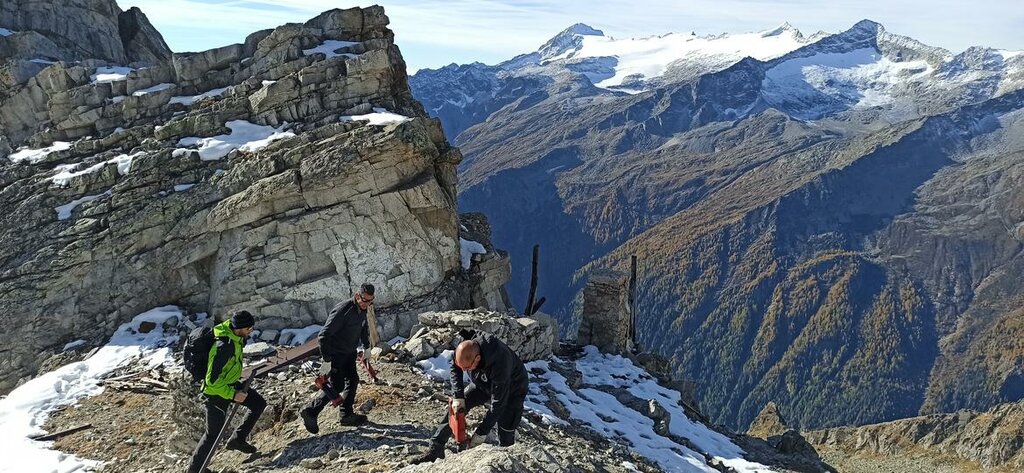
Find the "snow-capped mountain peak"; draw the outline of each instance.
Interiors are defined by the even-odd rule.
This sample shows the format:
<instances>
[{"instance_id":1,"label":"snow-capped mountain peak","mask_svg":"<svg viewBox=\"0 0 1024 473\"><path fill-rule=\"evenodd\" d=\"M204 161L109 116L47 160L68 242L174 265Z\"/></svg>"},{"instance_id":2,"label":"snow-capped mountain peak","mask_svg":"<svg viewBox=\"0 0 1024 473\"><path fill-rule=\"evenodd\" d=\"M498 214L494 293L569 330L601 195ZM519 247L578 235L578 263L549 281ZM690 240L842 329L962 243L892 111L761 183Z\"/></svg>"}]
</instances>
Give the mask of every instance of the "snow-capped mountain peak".
<instances>
[{"instance_id":1,"label":"snow-capped mountain peak","mask_svg":"<svg viewBox=\"0 0 1024 473\"><path fill-rule=\"evenodd\" d=\"M542 61L548 61L580 48L584 36L594 36L603 37L604 33L600 30L594 28L582 23L576 23L561 32L552 38L539 48L538 52Z\"/></svg>"}]
</instances>

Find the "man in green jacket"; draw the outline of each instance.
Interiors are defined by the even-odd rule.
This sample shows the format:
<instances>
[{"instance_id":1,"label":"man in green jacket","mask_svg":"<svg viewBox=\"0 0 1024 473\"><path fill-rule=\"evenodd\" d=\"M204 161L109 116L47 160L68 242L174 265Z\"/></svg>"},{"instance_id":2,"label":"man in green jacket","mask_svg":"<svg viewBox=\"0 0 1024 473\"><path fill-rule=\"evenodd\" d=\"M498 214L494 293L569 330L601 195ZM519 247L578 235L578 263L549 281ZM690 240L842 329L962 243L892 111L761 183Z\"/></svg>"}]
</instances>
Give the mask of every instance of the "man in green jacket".
<instances>
[{"instance_id":1,"label":"man in green jacket","mask_svg":"<svg viewBox=\"0 0 1024 473\"><path fill-rule=\"evenodd\" d=\"M238 311L230 319L215 326L213 332L215 339L208 358L207 372L203 385L203 392L206 408L206 429L193 455L189 468L187 473L203 473L199 469L213 447L224 424L231 402L237 402L249 409L243 421L226 445L226 448L250 454L257 452L257 448L247 442L247 438L266 406L266 402L258 392L251 388L246 391L239 391L243 360L243 349L246 339L254 330L255 319L248 311Z\"/></svg>"}]
</instances>

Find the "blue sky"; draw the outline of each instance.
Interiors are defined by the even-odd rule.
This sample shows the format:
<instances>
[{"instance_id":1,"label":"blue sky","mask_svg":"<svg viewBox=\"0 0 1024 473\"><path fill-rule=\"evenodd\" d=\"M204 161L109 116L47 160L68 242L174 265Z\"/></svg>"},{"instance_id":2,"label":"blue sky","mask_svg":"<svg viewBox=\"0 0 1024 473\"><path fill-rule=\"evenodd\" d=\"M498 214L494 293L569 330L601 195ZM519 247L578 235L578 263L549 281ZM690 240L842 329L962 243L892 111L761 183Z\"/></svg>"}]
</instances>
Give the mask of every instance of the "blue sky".
<instances>
[{"instance_id":1,"label":"blue sky","mask_svg":"<svg viewBox=\"0 0 1024 473\"><path fill-rule=\"evenodd\" d=\"M787 21L807 35L817 31L838 32L865 18L882 23L889 32L910 36L925 43L958 52L974 44L1014 50L1024 49L1024 2L1020 0L774 0L700 0L680 1L606 0L524 0L520 1L474 0L426 1L410 0L378 0L388 14L399 45L411 71L421 68L476 61L495 63L535 49L559 31L576 22L586 23L616 37L639 37L672 32L693 32L705 34L767 30ZM174 51L197 51L242 41L248 33L288 22L302 22L325 10L373 4L339 0L119 0L122 9L137 5L145 12Z\"/></svg>"}]
</instances>

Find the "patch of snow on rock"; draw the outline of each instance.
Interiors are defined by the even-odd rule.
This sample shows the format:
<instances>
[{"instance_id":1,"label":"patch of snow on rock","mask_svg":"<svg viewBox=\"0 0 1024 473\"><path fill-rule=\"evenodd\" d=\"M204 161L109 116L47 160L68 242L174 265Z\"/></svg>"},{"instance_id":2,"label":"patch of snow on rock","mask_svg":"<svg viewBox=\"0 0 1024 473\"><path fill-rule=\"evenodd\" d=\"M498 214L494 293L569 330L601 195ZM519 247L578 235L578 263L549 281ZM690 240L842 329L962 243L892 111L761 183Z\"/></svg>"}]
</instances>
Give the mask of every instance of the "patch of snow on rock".
<instances>
[{"instance_id":1,"label":"patch of snow on rock","mask_svg":"<svg viewBox=\"0 0 1024 473\"><path fill-rule=\"evenodd\" d=\"M63 151L71 148L71 142L56 141L48 147L39 149L23 149L8 156L9 161L16 163L27 161L32 165L42 160L51 153L59 151Z\"/></svg>"},{"instance_id":2,"label":"patch of snow on rock","mask_svg":"<svg viewBox=\"0 0 1024 473\"><path fill-rule=\"evenodd\" d=\"M460 238L460 254L462 267L467 270L471 268L472 256L475 254L486 254L487 252L483 245L477 242Z\"/></svg>"},{"instance_id":3,"label":"patch of snow on rock","mask_svg":"<svg viewBox=\"0 0 1024 473\"><path fill-rule=\"evenodd\" d=\"M91 77L92 83L106 83L127 80L127 75L135 69L119 66L108 66L106 67L98 67L95 72Z\"/></svg>"},{"instance_id":4,"label":"patch of snow on rock","mask_svg":"<svg viewBox=\"0 0 1024 473\"><path fill-rule=\"evenodd\" d=\"M199 157L204 161L221 159L233 150L238 149L242 151L254 151L264 147L277 140L295 136L294 133L283 131L285 126L276 129L270 126L257 125L244 120L233 120L225 124L231 130L230 134L203 138L195 137L187 137L179 140L178 146L198 146Z\"/></svg>"},{"instance_id":5,"label":"patch of snow on rock","mask_svg":"<svg viewBox=\"0 0 1024 473\"><path fill-rule=\"evenodd\" d=\"M176 86L175 84L169 83L161 83L148 88L138 90L132 93L132 95L137 97L165 90Z\"/></svg>"},{"instance_id":6,"label":"patch of snow on rock","mask_svg":"<svg viewBox=\"0 0 1024 473\"><path fill-rule=\"evenodd\" d=\"M183 312L175 306L163 306L140 314L117 330L107 344L86 360L66 365L29 381L9 393L0 403L0 443L4 448L4 461L0 470L14 472L40 471L51 472L87 471L100 466L100 462L85 459L50 449L52 442L35 442L28 437L45 433L42 427L51 413L62 406L73 405L83 398L100 394L104 388L99 384L103 377L126 363L137 363L155 367L171 359L171 348L178 340L178 336L164 333L163 323L183 319ZM139 328L143 322L155 322L156 328L148 333L140 333Z\"/></svg>"},{"instance_id":7,"label":"patch of snow on rock","mask_svg":"<svg viewBox=\"0 0 1024 473\"><path fill-rule=\"evenodd\" d=\"M382 125L402 123L411 120L411 118L398 114L390 112L383 108L373 108L373 113L361 115L341 116L339 120L343 122L356 121L368 121L370 125Z\"/></svg>"},{"instance_id":8,"label":"patch of snow on rock","mask_svg":"<svg viewBox=\"0 0 1024 473\"><path fill-rule=\"evenodd\" d=\"M339 54L335 52L339 49L353 46L359 43L354 42L335 40L327 40L313 48L303 50L303 55L308 56L319 53L323 54L329 59L334 57L341 56L348 58L354 58L358 56L356 54L346 53Z\"/></svg>"},{"instance_id":9,"label":"patch of snow on rock","mask_svg":"<svg viewBox=\"0 0 1024 473\"><path fill-rule=\"evenodd\" d=\"M221 96L224 92L228 90L228 87L214 89L194 96L175 96L170 99L169 103L174 104L181 104L187 106L191 106L194 102L203 100L203 99Z\"/></svg>"},{"instance_id":10,"label":"patch of snow on rock","mask_svg":"<svg viewBox=\"0 0 1024 473\"><path fill-rule=\"evenodd\" d=\"M81 204L91 202L106 196L110 196L113 191L109 190L103 193L94 195L88 195L72 201L66 204L54 208L57 214L58 220L66 220L70 218L75 208Z\"/></svg>"},{"instance_id":11,"label":"patch of snow on rock","mask_svg":"<svg viewBox=\"0 0 1024 473\"><path fill-rule=\"evenodd\" d=\"M312 338L318 335L323 326L319 325L312 325L307 327L299 329L284 329L280 331L279 339L279 343L283 345L296 346L303 344Z\"/></svg>"}]
</instances>

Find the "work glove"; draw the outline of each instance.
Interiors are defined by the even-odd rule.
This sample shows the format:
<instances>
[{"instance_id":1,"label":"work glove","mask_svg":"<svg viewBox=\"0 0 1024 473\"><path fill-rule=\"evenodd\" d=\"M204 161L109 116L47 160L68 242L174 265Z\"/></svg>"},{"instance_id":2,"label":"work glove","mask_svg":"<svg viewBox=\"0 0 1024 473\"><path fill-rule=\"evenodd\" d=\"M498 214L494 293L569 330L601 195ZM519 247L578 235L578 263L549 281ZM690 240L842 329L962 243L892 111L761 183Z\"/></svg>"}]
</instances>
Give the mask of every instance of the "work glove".
<instances>
[{"instance_id":1,"label":"work glove","mask_svg":"<svg viewBox=\"0 0 1024 473\"><path fill-rule=\"evenodd\" d=\"M319 373L319 375L321 375L325 376L329 374L332 368L332 363L329 361L323 361L320 366Z\"/></svg>"},{"instance_id":2,"label":"work glove","mask_svg":"<svg viewBox=\"0 0 1024 473\"><path fill-rule=\"evenodd\" d=\"M358 348L356 353L357 355L357 362L362 362L362 361L364 357L364 349L362 348Z\"/></svg>"},{"instance_id":3,"label":"work glove","mask_svg":"<svg viewBox=\"0 0 1024 473\"><path fill-rule=\"evenodd\" d=\"M474 448L483 444L486 442L486 435L474 434L470 439L466 447L467 448Z\"/></svg>"},{"instance_id":4,"label":"work glove","mask_svg":"<svg viewBox=\"0 0 1024 473\"><path fill-rule=\"evenodd\" d=\"M464 399L455 398L451 400L450 404L451 404L453 411L458 412L464 412L466 409L466 403Z\"/></svg>"}]
</instances>

